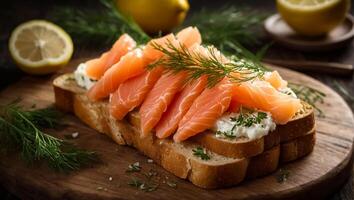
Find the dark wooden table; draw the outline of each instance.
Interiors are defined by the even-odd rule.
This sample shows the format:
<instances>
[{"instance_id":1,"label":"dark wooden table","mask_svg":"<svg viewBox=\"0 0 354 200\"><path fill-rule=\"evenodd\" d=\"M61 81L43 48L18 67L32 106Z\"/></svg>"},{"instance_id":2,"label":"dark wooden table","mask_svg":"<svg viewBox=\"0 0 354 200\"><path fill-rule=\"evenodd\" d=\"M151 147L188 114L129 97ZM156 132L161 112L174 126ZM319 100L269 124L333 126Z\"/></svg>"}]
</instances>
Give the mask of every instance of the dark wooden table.
<instances>
[{"instance_id":1,"label":"dark wooden table","mask_svg":"<svg viewBox=\"0 0 354 200\"><path fill-rule=\"evenodd\" d=\"M24 74L18 70L11 60L7 48L8 39L12 29L20 23L30 19L41 18L45 17L51 9L59 4L73 6L79 8L86 6L95 6L96 1L74 1L64 0L60 1L50 0L45 1L41 0L27 1L12 0L7 2L3 1L0 2L0 89L1 89L21 78ZM270 58L296 60L310 60L336 62L354 64L354 41L345 48L323 53L303 53L296 51L290 50L275 44L269 50L266 57ZM234 0L215 1L201 0L190 0L192 12L203 7L208 7L212 8L219 7L225 4L232 4L237 6L241 5L265 11L271 13L275 13L275 1L254 0L250 1ZM316 73L306 73L309 75L321 81L336 90L334 82L336 81L342 85L349 92L354 95L354 80L353 76L341 77ZM353 176L348 178L348 182L344 185L342 189L329 198L335 200L340 199L350 200L354 199L354 188L353 186L354 180ZM79 46L75 46L75 51L74 58L93 55L97 55L103 49L87 49ZM15 194L10 194L0 186L0 199L6 199L10 200L17 199ZM354 106L354 102L348 102L351 106L353 111ZM265 37L265 42L271 41ZM352 7L351 11L352 15L354 10Z\"/></svg>"}]
</instances>

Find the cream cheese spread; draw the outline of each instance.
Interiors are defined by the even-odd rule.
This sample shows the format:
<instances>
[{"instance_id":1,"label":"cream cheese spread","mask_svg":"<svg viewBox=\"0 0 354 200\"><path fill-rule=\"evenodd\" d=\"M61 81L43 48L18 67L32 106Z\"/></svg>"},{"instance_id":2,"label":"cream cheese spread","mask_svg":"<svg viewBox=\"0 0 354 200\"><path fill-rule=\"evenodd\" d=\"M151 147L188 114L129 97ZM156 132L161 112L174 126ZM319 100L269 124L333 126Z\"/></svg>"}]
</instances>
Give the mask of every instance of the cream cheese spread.
<instances>
[{"instance_id":1,"label":"cream cheese spread","mask_svg":"<svg viewBox=\"0 0 354 200\"><path fill-rule=\"evenodd\" d=\"M266 135L271 131L275 130L276 125L273 121L270 113L266 112L261 112L263 115L262 119L256 122L252 123L240 123L240 113L225 113L222 117L218 119L215 125L216 132L216 136L222 138L233 138L246 137L252 140L260 138ZM247 120L247 117L253 117L255 120L259 112L256 111L246 115L242 114L243 120Z\"/></svg>"},{"instance_id":2,"label":"cream cheese spread","mask_svg":"<svg viewBox=\"0 0 354 200\"><path fill-rule=\"evenodd\" d=\"M81 63L77 68L74 73L75 79L77 84L82 87L88 90L89 89L98 81L92 79L87 75L86 70L86 65L85 63Z\"/></svg>"}]
</instances>

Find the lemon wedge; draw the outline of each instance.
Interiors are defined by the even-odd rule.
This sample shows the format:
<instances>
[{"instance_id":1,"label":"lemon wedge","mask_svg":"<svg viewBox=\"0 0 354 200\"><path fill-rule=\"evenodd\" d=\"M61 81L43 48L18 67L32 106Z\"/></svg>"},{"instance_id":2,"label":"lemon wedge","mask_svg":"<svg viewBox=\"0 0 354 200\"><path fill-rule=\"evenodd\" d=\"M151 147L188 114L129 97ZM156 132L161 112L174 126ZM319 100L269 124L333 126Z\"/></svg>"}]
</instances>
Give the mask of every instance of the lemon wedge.
<instances>
[{"instance_id":1,"label":"lemon wedge","mask_svg":"<svg viewBox=\"0 0 354 200\"><path fill-rule=\"evenodd\" d=\"M69 35L60 27L50 22L42 20L33 20L24 23L15 28L11 35L9 42L9 48L11 56L18 66L24 71L30 74L38 75L51 73L56 71L66 64L70 59L73 53L73 42Z\"/></svg>"},{"instance_id":2,"label":"lemon wedge","mask_svg":"<svg viewBox=\"0 0 354 200\"><path fill-rule=\"evenodd\" d=\"M338 25L343 21L349 9L350 4L350 0L277 0L277 8L282 17L294 30L300 34L308 36L317 36L326 34Z\"/></svg>"}]
</instances>

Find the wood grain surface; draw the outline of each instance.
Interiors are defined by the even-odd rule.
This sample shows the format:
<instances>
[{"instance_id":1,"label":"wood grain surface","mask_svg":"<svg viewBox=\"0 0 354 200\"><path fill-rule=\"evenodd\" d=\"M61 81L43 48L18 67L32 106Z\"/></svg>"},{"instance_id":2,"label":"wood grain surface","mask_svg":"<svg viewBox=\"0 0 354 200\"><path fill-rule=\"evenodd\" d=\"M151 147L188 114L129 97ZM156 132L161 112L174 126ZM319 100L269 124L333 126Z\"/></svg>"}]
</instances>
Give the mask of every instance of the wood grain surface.
<instances>
[{"instance_id":1,"label":"wood grain surface","mask_svg":"<svg viewBox=\"0 0 354 200\"><path fill-rule=\"evenodd\" d=\"M55 173L39 162L32 166L27 165L20 160L15 152L10 152L10 156L2 155L0 161L0 182L11 192L24 199L136 199L140 198L147 199L213 199L217 198L232 199L247 199L288 198L292 199L307 198L322 198L337 190L349 177L353 162L354 119L349 108L339 95L321 83L302 74L281 68L277 68L285 78L294 82L305 84L318 89L326 93L325 103L320 106L325 113L325 118L316 118L317 126L317 141L314 151L308 156L298 161L280 167L290 172L289 178L284 183L279 183L276 178L277 173L263 178L243 183L237 187L215 190L203 190L184 180L178 179L155 164L147 162L148 158L140 154L132 148L118 145L105 136L89 128L72 115L65 115L64 124L60 129L50 131L56 136L62 138L69 133L80 132L79 138L71 141L81 147L97 151L102 161L79 171L68 174ZM35 104L39 107L44 107L53 104L54 98L51 83L54 77L43 77L39 78L25 77L18 82L8 87L0 93L0 104L9 102L19 97L23 99L22 103L26 106L31 106ZM151 169L156 170L162 179L178 183L176 188L170 187L162 181L157 191L146 193L126 184L134 177L139 177L139 174L129 174L125 172L129 164L139 161L143 172L147 172ZM70 64L76 66L78 59Z\"/></svg>"}]
</instances>

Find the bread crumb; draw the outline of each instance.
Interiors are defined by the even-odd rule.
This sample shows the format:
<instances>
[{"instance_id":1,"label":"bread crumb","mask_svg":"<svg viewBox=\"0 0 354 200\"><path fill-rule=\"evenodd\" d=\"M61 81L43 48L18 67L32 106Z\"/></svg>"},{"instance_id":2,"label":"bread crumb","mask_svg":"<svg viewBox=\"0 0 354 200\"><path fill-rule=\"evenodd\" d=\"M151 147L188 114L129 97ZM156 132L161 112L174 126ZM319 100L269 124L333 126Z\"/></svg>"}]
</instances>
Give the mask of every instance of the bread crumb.
<instances>
[{"instance_id":1,"label":"bread crumb","mask_svg":"<svg viewBox=\"0 0 354 200\"><path fill-rule=\"evenodd\" d=\"M109 177L108 180L111 181L114 179L111 177Z\"/></svg>"}]
</instances>

